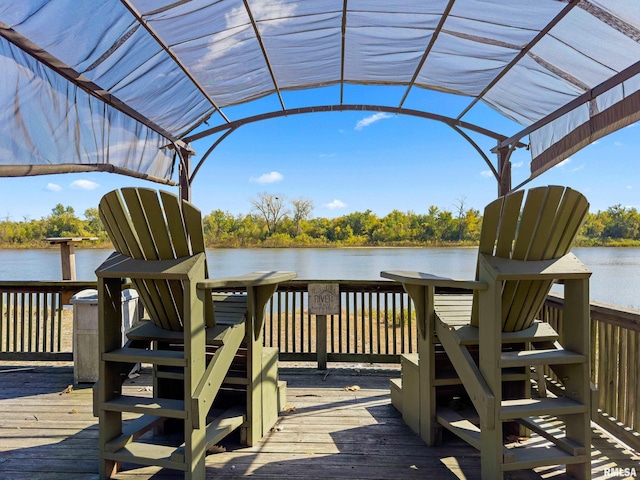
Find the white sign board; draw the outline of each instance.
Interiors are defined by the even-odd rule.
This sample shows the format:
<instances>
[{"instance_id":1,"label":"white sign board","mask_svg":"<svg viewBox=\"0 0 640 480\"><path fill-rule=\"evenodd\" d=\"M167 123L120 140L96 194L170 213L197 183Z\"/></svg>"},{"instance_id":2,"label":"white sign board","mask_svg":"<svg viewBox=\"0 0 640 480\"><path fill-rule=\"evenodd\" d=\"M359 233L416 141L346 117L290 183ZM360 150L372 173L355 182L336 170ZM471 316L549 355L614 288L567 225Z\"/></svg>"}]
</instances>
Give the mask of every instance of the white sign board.
<instances>
[{"instance_id":1,"label":"white sign board","mask_svg":"<svg viewBox=\"0 0 640 480\"><path fill-rule=\"evenodd\" d=\"M340 313L340 301L339 284L330 284L310 283L308 286L308 295L309 313L317 315L336 315Z\"/></svg>"}]
</instances>

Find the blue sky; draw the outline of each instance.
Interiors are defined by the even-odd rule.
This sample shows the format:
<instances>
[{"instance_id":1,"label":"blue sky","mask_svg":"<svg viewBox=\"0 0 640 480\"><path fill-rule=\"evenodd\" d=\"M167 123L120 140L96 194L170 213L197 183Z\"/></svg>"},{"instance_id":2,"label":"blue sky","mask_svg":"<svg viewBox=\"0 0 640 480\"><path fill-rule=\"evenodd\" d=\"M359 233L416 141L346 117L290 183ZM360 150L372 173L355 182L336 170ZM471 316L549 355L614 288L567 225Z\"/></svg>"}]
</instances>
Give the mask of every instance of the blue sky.
<instances>
[{"instance_id":1,"label":"blue sky","mask_svg":"<svg viewBox=\"0 0 640 480\"><path fill-rule=\"evenodd\" d=\"M419 118L367 112L333 112L285 117L243 126L221 143L197 174L193 187L193 202L206 214L217 208L235 215L250 213L252 199L262 192L282 195L289 200L301 197L313 200L313 216L332 217L369 209L381 217L394 209L424 213L432 205L452 212L462 199L466 207L480 209L497 195L496 183L485 163L475 150L455 132L444 124ZM575 154L567 161L544 174L528 185L561 184L578 189L587 196L594 212L616 204L640 209L640 169L636 166L640 149L639 126L633 125L604 138ZM96 207L101 196L112 189L124 186L140 186L167 189L177 193L179 189L108 173L84 173L0 179L0 218L15 221L38 219L48 215L57 203L72 207L81 219L86 208ZM406 108L422 108L444 114L451 114L470 101L462 97L450 98L419 91L410 95ZM344 103L394 104L403 91L384 91L384 102L377 96L381 89L348 90ZM288 92L284 101L289 108L309 103L310 99L318 104L336 103L335 88L311 92ZM475 115L464 120L488 122L494 131L511 135L521 128L485 108ZM529 152L522 150L512 156L514 186L529 176ZM278 109L272 97L251 107L253 112ZM206 151L214 137L192 145L200 155ZM496 143L492 140L473 136L487 153ZM235 119L249 106L226 110L230 118Z\"/></svg>"}]
</instances>

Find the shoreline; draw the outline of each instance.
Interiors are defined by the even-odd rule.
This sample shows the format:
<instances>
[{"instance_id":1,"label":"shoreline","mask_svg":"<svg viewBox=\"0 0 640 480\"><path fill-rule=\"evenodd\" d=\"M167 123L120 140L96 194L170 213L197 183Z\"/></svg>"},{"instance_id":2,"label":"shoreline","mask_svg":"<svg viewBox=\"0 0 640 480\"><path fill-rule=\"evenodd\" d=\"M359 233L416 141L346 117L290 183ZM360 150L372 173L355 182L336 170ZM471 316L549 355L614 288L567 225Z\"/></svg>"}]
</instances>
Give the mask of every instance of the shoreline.
<instances>
[{"instance_id":1,"label":"shoreline","mask_svg":"<svg viewBox=\"0 0 640 480\"><path fill-rule=\"evenodd\" d=\"M207 249L222 249L236 250L263 249L267 250L272 249L376 249L401 249L424 248L442 249L455 248L477 248L479 244L470 244L466 242L460 243L420 244L422 243L397 245L398 244L356 245L324 244L318 245L262 245L240 246L216 245L206 245ZM603 243L581 242L576 243L572 248L589 248L593 247L604 248L640 248L640 241L613 241ZM47 242L46 244L12 244L0 245L0 250L59 250L59 246L55 245L51 245ZM113 245L109 243L102 243L97 245L89 242L81 242L75 245L75 249L101 250L114 249Z\"/></svg>"}]
</instances>

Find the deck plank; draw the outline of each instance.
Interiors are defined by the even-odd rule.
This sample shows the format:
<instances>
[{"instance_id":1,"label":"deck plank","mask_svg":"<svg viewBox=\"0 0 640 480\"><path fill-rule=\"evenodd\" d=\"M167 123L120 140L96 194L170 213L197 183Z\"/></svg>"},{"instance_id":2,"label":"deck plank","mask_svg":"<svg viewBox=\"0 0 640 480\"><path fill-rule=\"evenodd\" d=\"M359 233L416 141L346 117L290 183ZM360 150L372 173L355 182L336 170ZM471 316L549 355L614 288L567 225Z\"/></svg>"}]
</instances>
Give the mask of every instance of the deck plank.
<instances>
[{"instance_id":1,"label":"deck plank","mask_svg":"<svg viewBox=\"0 0 640 480\"><path fill-rule=\"evenodd\" d=\"M399 373L386 370L332 368L323 372L310 368L281 367L280 376L287 381L287 411L282 413L275 428L254 447L243 447L234 435L222 442L226 452L209 455L206 460L208 479L250 476L259 479L375 479L398 478L479 479L479 453L455 437L446 435L443 447L429 448L403 423L400 415L390 404L389 379ZM0 366L0 478L39 480L93 480L98 478L97 421L92 415L90 384L75 385L69 393L63 393L73 380L72 364L39 363L20 365L2 362ZM638 468L640 457L594 428L593 478L605 478L604 467ZM119 480L170 480L182 478L181 472L125 464L125 469L112 478ZM138 395L149 395L150 377L146 373L127 382L126 389ZM548 469L538 473L530 471L510 472L505 477L514 480L540 479L551 473ZM554 479L566 478L561 473L551 472Z\"/></svg>"}]
</instances>

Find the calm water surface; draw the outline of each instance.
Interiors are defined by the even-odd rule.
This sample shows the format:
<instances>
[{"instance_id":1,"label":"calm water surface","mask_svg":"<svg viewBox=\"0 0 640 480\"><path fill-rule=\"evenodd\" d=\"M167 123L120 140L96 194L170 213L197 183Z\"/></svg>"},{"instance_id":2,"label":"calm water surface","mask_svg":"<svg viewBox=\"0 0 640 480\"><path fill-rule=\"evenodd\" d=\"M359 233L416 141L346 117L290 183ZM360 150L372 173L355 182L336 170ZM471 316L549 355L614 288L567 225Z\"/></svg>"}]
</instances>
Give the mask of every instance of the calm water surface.
<instances>
[{"instance_id":1,"label":"calm water surface","mask_svg":"<svg viewBox=\"0 0 640 480\"><path fill-rule=\"evenodd\" d=\"M454 278L469 279L475 275L476 248L346 248L342 249L211 249L207 251L211 276L228 276L263 270L287 270L296 271L301 279L350 280L378 280L380 270L417 270ZM591 298L598 301L632 308L640 309L640 248L612 248L595 247L574 249L574 253L594 272L591 281ZM60 254L58 250L0 250L0 280L61 280ZM95 280L94 271L111 252L110 250L91 249L76 249L77 279L82 280Z\"/></svg>"}]
</instances>

